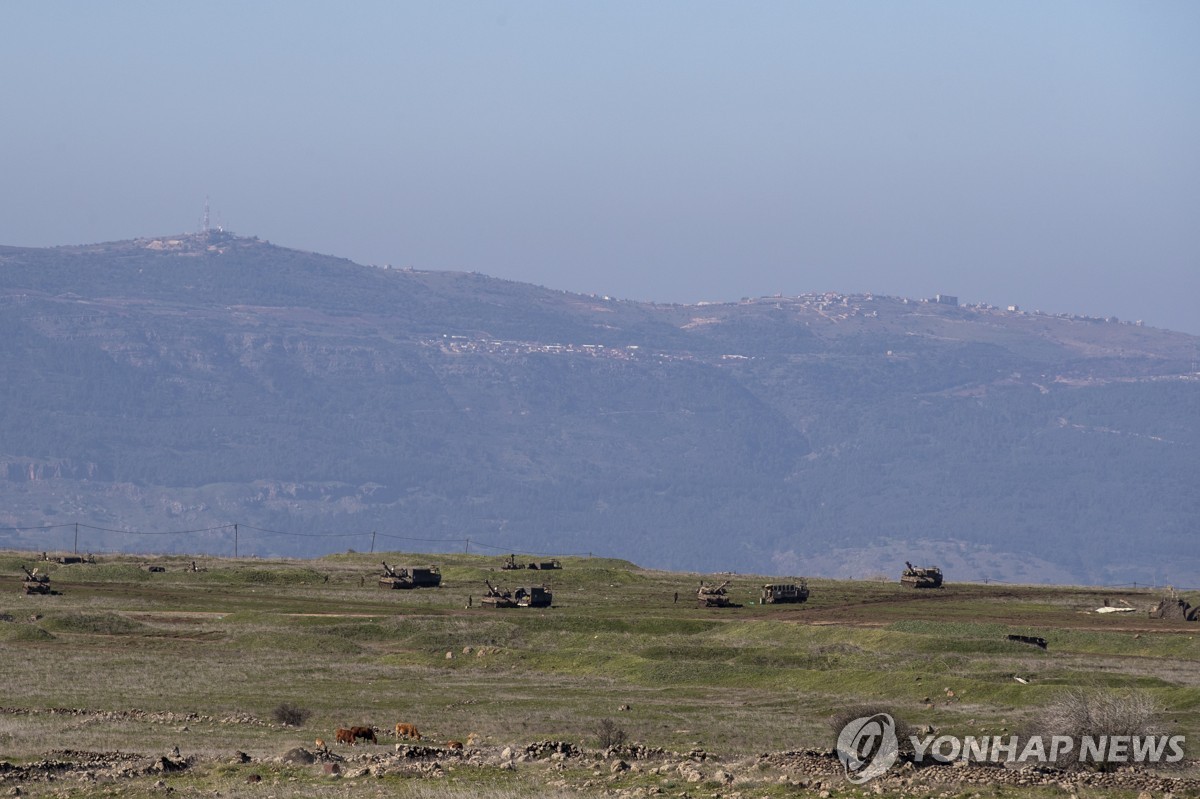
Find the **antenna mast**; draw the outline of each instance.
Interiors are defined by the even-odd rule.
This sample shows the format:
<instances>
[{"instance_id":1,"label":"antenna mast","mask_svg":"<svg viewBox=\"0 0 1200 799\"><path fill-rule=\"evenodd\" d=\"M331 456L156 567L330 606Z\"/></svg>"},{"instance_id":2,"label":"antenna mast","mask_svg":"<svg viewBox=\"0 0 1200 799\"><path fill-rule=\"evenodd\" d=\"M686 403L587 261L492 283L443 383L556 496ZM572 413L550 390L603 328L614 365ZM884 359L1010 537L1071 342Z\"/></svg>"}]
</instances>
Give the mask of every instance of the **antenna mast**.
<instances>
[{"instance_id":1,"label":"antenna mast","mask_svg":"<svg viewBox=\"0 0 1200 799\"><path fill-rule=\"evenodd\" d=\"M209 198L206 194L204 207L204 211L202 227L202 233L208 234L210 227L210 221Z\"/></svg>"}]
</instances>

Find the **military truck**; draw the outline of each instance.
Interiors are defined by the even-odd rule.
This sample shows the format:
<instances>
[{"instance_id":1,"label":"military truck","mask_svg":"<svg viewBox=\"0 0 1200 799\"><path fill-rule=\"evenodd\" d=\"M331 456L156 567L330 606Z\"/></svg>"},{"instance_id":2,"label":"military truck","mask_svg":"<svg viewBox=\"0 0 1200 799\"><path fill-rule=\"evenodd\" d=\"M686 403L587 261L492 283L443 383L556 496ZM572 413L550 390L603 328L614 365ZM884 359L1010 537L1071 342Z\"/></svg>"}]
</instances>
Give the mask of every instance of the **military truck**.
<instances>
[{"instance_id":1,"label":"military truck","mask_svg":"<svg viewBox=\"0 0 1200 799\"><path fill-rule=\"evenodd\" d=\"M551 607L553 598L552 593L549 589L544 586L530 586L517 588L512 597L516 600L518 607Z\"/></svg>"},{"instance_id":2,"label":"military truck","mask_svg":"<svg viewBox=\"0 0 1200 799\"><path fill-rule=\"evenodd\" d=\"M938 588L943 586L943 575L939 567L914 567L912 563L906 561L906 568L903 573L900 581L902 585L915 588Z\"/></svg>"},{"instance_id":3,"label":"military truck","mask_svg":"<svg viewBox=\"0 0 1200 799\"><path fill-rule=\"evenodd\" d=\"M556 570L562 568L561 564L556 558L555 560L538 562L532 562L528 564L528 569L541 570Z\"/></svg>"},{"instance_id":4,"label":"military truck","mask_svg":"<svg viewBox=\"0 0 1200 799\"><path fill-rule=\"evenodd\" d=\"M428 587L438 587L441 583L441 573L437 566L419 567L398 567L394 568L383 562L384 573L379 579L378 583L381 588L396 589L410 589Z\"/></svg>"},{"instance_id":5,"label":"military truck","mask_svg":"<svg viewBox=\"0 0 1200 799\"><path fill-rule=\"evenodd\" d=\"M764 585L760 594L760 604L791 603L805 603L809 597L809 591L806 580L801 579L798 583L768 584Z\"/></svg>"},{"instance_id":6,"label":"military truck","mask_svg":"<svg viewBox=\"0 0 1200 799\"><path fill-rule=\"evenodd\" d=\"M489 581L485 581L488 590L486 595L481 599L481 604L488 607L499 608L532 607L552 607L552 592L544 586L536 586L520 587L513 591L507 591L492 585Z\"/></svg>"},{"instance_id":7,"label":"military truck","mask_svg":"<svg viewBox=\"0 0 1200 799\"><path fill-rule=\"evenodd\" d=\"M31 571L23 565L22 568L26 575L22 582L23 593L27 595L33 595L37 594L44 595L51 594L50 579L48 575L40 572L36 567Z\"/></svg>"}]
</instances>

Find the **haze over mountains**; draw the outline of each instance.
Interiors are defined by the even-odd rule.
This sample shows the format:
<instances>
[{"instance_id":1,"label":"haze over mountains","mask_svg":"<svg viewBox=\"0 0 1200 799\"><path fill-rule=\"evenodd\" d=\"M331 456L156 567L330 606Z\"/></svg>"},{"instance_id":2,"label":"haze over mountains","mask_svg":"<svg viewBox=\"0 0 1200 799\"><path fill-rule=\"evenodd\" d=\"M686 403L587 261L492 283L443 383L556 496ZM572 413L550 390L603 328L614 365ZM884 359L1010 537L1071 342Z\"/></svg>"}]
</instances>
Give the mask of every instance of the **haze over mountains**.
<instances>
[{"instance_id":1,"label":"haze over mountains","mask_svg":"<svg viewBox=\"0 0 1200 799\"><path fill-rule=\"evenodd\" d=\"M938 563L954 579L1196 585L1200 561L1194 542L1200 515L1200 338L1123 322L870 295L771 297L697 306L650 304L573 294L471 274L370 267L218 232L44 250L0 246L0 357L4 378L0 412L0 526L0 547L69 548L64 531L24 528L73 523L140 532L197 529L234 523L294 534L246 536L241 554L314 554L367 545L364 530L413 539L465 539L496 550L616 555L663 568L842 576L897 575L905 559ZM228 541L203 535L156 539L88 530L88 547L216 551ZM437 550L448 543L390 540L386 548Z\"/></svg>"}]
</instances>

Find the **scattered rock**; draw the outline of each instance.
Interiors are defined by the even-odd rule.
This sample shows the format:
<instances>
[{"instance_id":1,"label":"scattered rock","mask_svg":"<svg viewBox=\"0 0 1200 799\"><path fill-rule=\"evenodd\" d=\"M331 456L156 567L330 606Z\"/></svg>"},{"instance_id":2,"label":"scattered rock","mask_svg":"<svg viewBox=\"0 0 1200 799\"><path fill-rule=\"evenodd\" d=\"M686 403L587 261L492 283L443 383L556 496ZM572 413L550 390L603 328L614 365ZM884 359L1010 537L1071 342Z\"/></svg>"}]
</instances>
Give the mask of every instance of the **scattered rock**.
<instances>
[{"instance_id":1,"label":"scattered rock","mask_svg":"<svg viewBox=\"0 0 1200 799\"><path fill-rule=\"evenodd\" d=\"M300 747L296 747L286 752L280 759L282 762L295 764L310 765L316 762L317 758L308 750Z\"/></svg>"},{"instance_id":2,"label":"scattered rock","mask_svg":"<svg viewBox=\"0 0 1200 799\"><path fill-rule=\"evenodd\" d=\"M185 760L174 760L165 756L159 758L153 759L144 770L146 774L155 773L172 773L184 770L188 767L189 763Z\"/></svg>"}]
</instances>

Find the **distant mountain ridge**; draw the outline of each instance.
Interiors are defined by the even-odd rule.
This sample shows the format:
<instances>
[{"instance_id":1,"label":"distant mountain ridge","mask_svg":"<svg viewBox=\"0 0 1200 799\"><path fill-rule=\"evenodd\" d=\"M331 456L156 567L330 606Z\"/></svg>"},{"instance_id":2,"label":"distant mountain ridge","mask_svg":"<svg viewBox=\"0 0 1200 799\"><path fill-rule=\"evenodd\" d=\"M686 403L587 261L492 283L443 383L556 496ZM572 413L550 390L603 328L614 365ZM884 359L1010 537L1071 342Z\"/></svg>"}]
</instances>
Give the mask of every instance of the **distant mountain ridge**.
<instances>
[{"instance_id":1,"label":"distant mountain ridge","mask_svg":"<svg viewBox=\"0 0 1200 799\"><path fill-rule=\"evenodd\" d=\"M946 577L1094 582L1196 582L1200 558L1185 546L1200 522L1200 382L1197 337L1117 321L870 295L815 294L697 305L639 303L573 294L479 275L370 267L217 231L42 250L0 246L0 327L4 401L0 405L0 524L20 528L67 522L138 531L196 529L233 522L315 536L249 539L244 551L298 555L337 550L341 540L316 534L371 530L427 539L469 538L480 545L540 552L596 552L675 569L853 576L896 572L905 559L952 558L959 572ZM0 546L60 547L52 533L0 530ZM148 544L116 533L92 537L95 548Z\"/></svg>"}]
</instances>

